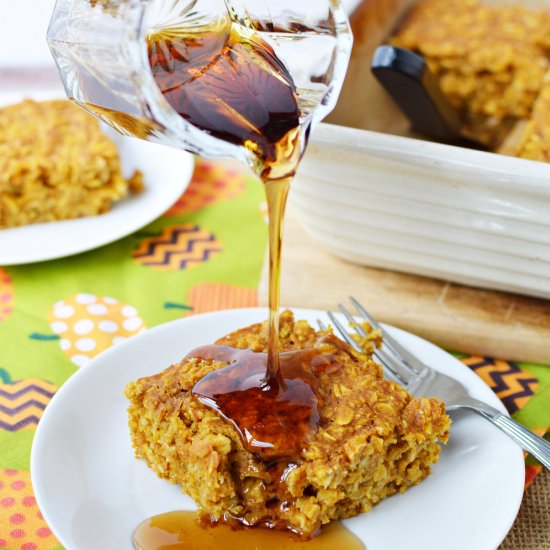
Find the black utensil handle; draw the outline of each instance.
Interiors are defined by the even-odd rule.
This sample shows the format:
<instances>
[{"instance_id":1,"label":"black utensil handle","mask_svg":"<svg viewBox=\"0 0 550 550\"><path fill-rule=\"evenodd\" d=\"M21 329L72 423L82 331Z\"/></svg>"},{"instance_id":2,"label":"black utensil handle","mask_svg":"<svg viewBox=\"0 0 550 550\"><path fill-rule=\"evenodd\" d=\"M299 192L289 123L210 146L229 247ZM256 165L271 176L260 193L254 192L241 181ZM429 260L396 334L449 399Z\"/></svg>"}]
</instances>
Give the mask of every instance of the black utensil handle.
<instances>
[{"instance_id":1,"label":"black utensil handle","mask_svg":"<svg viewBox=\"0 0 550 550\"><path fill-rule=\"evenodd\" d=\"M456 142L464 140L460 132L460 123L458 115L440 89L437 80L428 68L424 59L420 56L408 50L388 45L384 45L377 48L372 60L371 68L374 75L410 121L414 131L446 142Z\"/></svg>"}]
</instances>

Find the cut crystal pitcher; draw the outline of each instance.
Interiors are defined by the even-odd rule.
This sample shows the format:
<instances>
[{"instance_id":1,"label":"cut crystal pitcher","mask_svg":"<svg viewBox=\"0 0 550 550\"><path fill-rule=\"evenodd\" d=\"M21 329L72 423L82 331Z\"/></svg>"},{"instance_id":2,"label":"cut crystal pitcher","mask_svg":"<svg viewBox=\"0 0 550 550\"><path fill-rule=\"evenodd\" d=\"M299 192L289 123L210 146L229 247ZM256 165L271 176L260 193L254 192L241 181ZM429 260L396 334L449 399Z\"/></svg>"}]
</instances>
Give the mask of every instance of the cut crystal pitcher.
<instances>
[{"instance_id":1,"label":"cut crystal pitcher","mask_svg":"<svg viewBox=\"0 0 550 550\"><path fill-rule=\"evenodd\" d=\"M170 103L165 90L161 90L151 68L151 46L149 38L156 33L183 33L193 37L199 49L179 54L192 56L205 45L204 36L216 37L208 43L207 58L201 60L203 67L223 50L230 34L236 28L253 42L260 41L272 49L278 61L283 65L293 81L300 111L300 125L304 131L304 143L311 125L320 120L333 108L342 84L350 53L352 40L346 15L338 0L258 0L57 0L47 36L48 42L59 69L68 97L122 133L184 149L207 157L228 156L244 161L254 169L258 156L240 143L233 143L181 116ZM256 61L264 63L260 55Z\"/></svg>"},{"instance_id":2,"label":"cut crystal pitcher","mask_svg":"<svg viewBox=\"0 0 550 550\"><path fill-rule=\"evenodd\" d=\"M334 106L344 78L352 42L348 21L338 0L162 0L58 0L48 32L48 41L62 77L68 97L124 134L163 143L208 157L227 156L244 161L265 183L269 222L269 321L268 366L264 382L267 387L285 387L279 364L279 288L283 218L289 186L305 147L311 126L325 116Z\"/></svg>"}]
</instances>

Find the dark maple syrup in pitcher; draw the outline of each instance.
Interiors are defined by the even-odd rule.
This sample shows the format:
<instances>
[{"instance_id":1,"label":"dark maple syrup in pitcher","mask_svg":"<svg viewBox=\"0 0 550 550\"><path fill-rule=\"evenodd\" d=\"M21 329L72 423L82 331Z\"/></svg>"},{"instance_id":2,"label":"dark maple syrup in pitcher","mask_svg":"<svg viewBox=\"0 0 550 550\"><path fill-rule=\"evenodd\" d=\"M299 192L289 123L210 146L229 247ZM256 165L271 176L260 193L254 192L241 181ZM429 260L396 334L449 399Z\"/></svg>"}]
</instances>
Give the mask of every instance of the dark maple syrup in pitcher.
<instances>
[{"instance_id":1,"label":"dark maple syrup in pitcher","mask_svg":"<svg viewBox=\"0 0 550 550\"><path fill-rule=\"evenodd\" d=\"M194 32L163 31L150 35L148 42L149 62L156 82L167 101L177 113L191 124L217 138L246 148L256 158L255 169L265 186L269 216L269 329L267 354L221 346L205 346L190 353L188 357L225 362L228 366L213 372L199 381L193 389L194 396L233 424L241 436L245 447L267 464L276 464L273 479L281 478L280 468L295 464L306 441L317 429L319 421L319 403L315 370L320 353L316 348L279 354L279 290L283 216L288 192L305 144L305 129L301 127L297 92L291 76L269 45L256 35L235 25L228 28L222 25L219 29ZM140 526L133 537L136 547L145 550L211 548L298 549L302 547L312 550L337 547L363 548L362 544L338 523L311 542L296 542L288 532L263 529L232 530L223 524L206 530L195 522L195 513L176 512L151 518ZM284 528L274 523L264 522L264 526Z\"/></svg>"}]
</instances>

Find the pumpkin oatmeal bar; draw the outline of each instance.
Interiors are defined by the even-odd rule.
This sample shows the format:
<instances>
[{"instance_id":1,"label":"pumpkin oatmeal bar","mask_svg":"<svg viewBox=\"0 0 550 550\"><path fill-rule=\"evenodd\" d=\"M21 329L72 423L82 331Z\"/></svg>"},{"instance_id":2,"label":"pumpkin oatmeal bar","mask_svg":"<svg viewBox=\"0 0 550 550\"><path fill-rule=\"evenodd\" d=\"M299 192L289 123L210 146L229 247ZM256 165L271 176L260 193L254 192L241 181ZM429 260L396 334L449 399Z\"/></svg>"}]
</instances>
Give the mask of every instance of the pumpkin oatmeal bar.
<instances>
[{"instance_id":1,"label":"pumpkin oatmeal bar","mask_svg":"<svg viewBox=\"0 0 550 550\"><path fill-rule=\"evenodd\" d=\"M450 422L442 402L437 399L414 399L399 385L383 379L380 366L372 360L372 350L360 355L332 333L331 329L316 331L304 321L295 321L290 311L281 314L280 351L298 350L321 346L323 354L331 357L331 368L317 372L320 425L303 446L298 459L279 460L274 477L273 467L245 448L237 430L214 410L200 403L192 393L194 385L206 375L227 365L214 361L189 357L158 374L130 383L125 391L129 402L129 425L136 456L145 460L158 476L176 484L198 504L200 519L206 523L224 522L249 525L269 525L292 530L306 538L314 535L322 525L336 519L351 517L368 510L383 499L417 484L429 474L431 465L438 460L441 442L447 442ZM263 323L239 330L217 341L218 345L263 352L267 350L267 325Z\"/></svg>"},{"instance_id":2,"label":"pumpkin oatmeal bar","mask_svg":"<svg viewBox=\"0 0 550 550\"><path fill-rule=\"evenodd\" d=\"M105 213L114 202L142 188L142 175L138 171L128 180L123 177L118 152L114 143L102 132L96 119L79 107L66 100L55 100L39 102L27 100L20 103L0 109L0 228L19 226L34 223L68 219Z\"/></svg>"}]
</instances>

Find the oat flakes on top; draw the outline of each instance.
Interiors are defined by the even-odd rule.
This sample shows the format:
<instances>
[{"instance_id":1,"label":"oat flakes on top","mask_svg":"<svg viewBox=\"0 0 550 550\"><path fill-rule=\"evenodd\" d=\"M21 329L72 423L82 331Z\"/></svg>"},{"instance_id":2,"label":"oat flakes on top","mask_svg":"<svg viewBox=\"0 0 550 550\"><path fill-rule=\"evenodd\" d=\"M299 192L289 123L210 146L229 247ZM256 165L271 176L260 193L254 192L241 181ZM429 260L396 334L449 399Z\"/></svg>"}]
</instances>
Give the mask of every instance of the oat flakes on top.
<instances>
[{"instance_id":1,"label":"oat flakes on top","mask_svg":"<svg viewBox=\"0 0 550 550\"><path fill-rule=\"evenodd\" d=\"M125 391L129 402L129 426L136 457L143 459L159 477L179 485L198 504L200 518L207 523L222 521L236 525L244 522L250 526L271 525L292 530L307 538L317 533L320 527L332 520L351 517L366 511L385 498L408 489L429 475L431 466L439 458L440 442L447 442L450 423L443 403L437 399L414 399L400 386L382 378L381 367L372 360L372 347L367 354L359 354L329 331L316 331L304 321L295 321L291 311L281 314L280 351L307 349L318 345L330 358L330 369L318 371L320 424L317 430L304 445L299 457L268 464L246 449L236 427L191 395L194 385L209 373L227 366L223 363L189 357L158 374L131 382ZM267 322L241 329L217 341L218 345L264 352L267 348Z\"/></svg>"}]
</instances>

